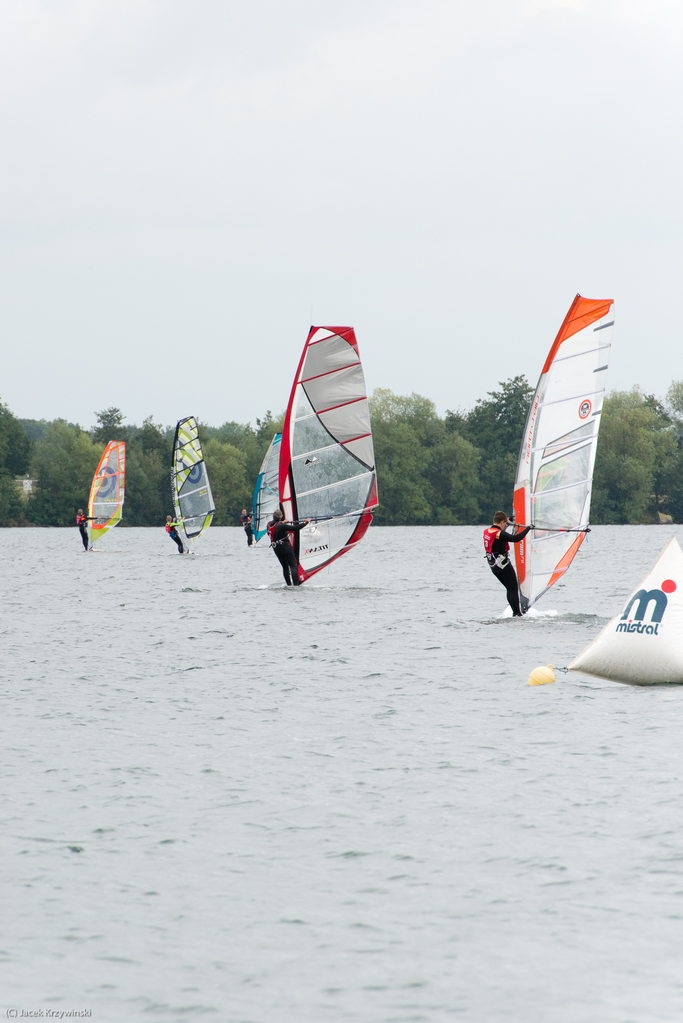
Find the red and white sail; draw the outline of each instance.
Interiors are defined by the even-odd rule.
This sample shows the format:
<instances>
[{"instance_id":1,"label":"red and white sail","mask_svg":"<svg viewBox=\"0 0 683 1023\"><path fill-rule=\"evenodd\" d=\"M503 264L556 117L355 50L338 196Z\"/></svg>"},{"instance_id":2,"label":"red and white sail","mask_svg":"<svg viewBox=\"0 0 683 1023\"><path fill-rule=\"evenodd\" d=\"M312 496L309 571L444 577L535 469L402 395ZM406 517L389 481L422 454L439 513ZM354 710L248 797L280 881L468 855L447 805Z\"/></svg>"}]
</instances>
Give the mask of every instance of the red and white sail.
<instances>
[{"instance_id":1,"label":"red and white sail","mask_svg":"<svg viewBox=\"0 0 683 1023\"><path fill-rule=\"evenodd\" d=\"M516 565L524 609L532 605L565 573L584 539L589 517L593 474L613 321L613 300L590 300L577 295L546 358L528 416L520 452L514 494L514 511L517 524L533 523L536 528L515 546Z\"/></svg>"},{"instance_id":2,"label":"red and white sail","mask_svg":"<svg viewBox=\"0 0 683 1023\"><path fill-rule=\"evenodd\" d=\"M280 448L279 475L279 493L286 520L314 519L310 525L299 533L291 534L299 564L300 579L304 581L354 546L364 535L372 519L371 511L378 503L375 465L366 386L354 330L349 327L311 327L297 370L286 414Z\"/></svg>"}]
</instances>

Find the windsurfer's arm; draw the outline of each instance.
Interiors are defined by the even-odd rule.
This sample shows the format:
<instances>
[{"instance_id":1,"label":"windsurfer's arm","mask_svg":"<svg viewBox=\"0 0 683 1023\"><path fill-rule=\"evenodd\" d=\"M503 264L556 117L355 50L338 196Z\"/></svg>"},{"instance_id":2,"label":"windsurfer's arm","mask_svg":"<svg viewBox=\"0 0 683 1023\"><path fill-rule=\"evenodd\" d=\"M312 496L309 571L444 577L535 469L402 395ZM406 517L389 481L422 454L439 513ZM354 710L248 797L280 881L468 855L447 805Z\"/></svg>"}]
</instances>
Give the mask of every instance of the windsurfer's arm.
<instances>
[{"instance_id":1,"label":"windsurfer's arm","mask_svg":"<svg viewBox=\"0 0 683 1023\"><path fill-rule=\"evenodd\" d=\"M310 523L311 519L309 518L300 522L292 523L287 523L285 524L288 531L292 532L301 530Z\"/></svg>"},{"instance_id":2,"label":"windsurfer's arm","mask_svg":"<svg viewBox=\"0 0 683 1023\"><path fill-rule=\"evenodd\" d=\"M533 527L532 525L529 525L517 532L508 532L507 528L500 532L500 537L506 541L512 543L518 543L524 538Z\"/></svg>"}]
</instances>

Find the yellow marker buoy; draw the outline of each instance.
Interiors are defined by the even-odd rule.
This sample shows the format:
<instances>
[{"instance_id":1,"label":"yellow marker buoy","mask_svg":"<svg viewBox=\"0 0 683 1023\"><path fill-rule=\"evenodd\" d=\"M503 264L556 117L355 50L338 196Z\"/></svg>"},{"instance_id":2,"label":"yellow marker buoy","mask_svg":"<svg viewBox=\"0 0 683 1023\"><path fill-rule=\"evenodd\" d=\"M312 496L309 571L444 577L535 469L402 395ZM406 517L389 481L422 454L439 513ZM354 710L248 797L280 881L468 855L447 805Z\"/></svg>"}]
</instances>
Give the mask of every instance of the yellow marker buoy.
<instances>
[{"instance_id":1,"label":"yellow marker buoy","mask_svg":"<svg viewBox=\"0 0 683 1023\"><path fill-rule=\"evenodd\" d=\"M547 684L556 682L555 678L554 665L550 664L544 666L539 666L534 669L530 675L527 684L530 686Z\"/></svg>"}]
</instances>

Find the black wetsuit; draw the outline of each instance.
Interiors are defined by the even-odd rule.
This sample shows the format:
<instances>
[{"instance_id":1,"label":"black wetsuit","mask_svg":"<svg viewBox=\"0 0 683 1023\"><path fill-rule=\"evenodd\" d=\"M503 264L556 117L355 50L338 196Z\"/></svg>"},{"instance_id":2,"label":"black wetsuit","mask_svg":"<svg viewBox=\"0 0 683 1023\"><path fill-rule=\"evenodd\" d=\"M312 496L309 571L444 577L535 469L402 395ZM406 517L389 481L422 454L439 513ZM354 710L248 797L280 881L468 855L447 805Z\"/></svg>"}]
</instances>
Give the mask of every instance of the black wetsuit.
<instances>
[{"instance_id":1,"label":"black wetsuit","mask_svg":"<svg viewBox=\"0 0 683 1023\"><path fill-rule=\"evenodd\" d=\"M79 529L85 551L88 551L89 545L89 540L87 522L89 517L77 515L76 519L76 523Z\"/></svg>"},{"instance_id":2,"label":"black wetsuit","mask_svg":"<svg viewBox=\"0 0 683 1023\"><path fill-rule=\"evenodd\" d=\"M240 516L240 523L243 527L247 537L247 542L250 547L253 542L252 519L251 513L245 516Z\"/></svg>"},{"instance_id":3,"label":"black wetsuit","mask_svg":"<svg viewBox=\"0 0 683 1023\"><path fill-rule=\"evenodd\" d=\"M306 526L307 522L295 523L276 522L270 533L273 549L282 567L285 581L287 585L299 586L298 563L288 536L289 532L298 532Z\"/></svg>"},{"instance_id":4,"label":"black wetsuit","mask_svg":"<svg viewBox=\"0 0 683 1023\"><path fill-rule=\"evenodd\" d=\"M176 544L178 548L178 553L183 554L184 552L184 547L183 542L176 528L177 523L168 523L165 528L170 537Z\"/></svg>"},{"instance_id":5,"label":"black wetsuit","mask_svg":"<svg viewBox=\"0 0 683 1023\"><path fill-rule=\"evenodd\" d=\"M506 588L508 601L514 616L522 616L523 612L520 607L520 595L517 577L509 557L509 543L518 543L525 537L533 526L528 526L518 532L509 532L494 525L485 530L485 537L493 531L497 534L492 541L484 545L487 549L486 557L493 574Z\"/></svg>"}]
</instances>

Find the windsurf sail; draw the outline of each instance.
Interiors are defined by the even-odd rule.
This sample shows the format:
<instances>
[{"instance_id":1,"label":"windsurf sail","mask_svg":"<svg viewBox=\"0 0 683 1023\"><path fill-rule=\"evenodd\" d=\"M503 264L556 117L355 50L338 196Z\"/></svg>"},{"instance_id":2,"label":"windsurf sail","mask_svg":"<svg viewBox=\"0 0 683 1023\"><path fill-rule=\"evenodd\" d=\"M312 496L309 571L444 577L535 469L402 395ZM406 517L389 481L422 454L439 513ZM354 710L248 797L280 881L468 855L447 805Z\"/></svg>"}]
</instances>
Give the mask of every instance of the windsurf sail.
<instances>
[{"instance_id":1,"label":"windsurf sail","mask_svg":"<svg viewBox=\"0 0 683 1023\"><path fill-rule=\"evenodd\" d=\"M581 653L569 666L569 670L632 685L683 684L683 553L676 539L672 535L653 567L626 602L622 610Z\"/></svg>"},{"instance_id":2,"label":"windsurf sail","mask_svg":"<svg viewBox=\"0 0 683 1023\"><path fill-rule=\"evenodd\" d=\"M198 433L198 425L195 417L188 417L177 422L173 449L171 478L174 509L177 521L183 518L182 527L186 537L193 542L210 525L215 511L215 507Z\"/></svg>"},{"instance_id":3,"label":"windsurf sail","mask_svg":"<svg viewBox=\"0 0 683 1023\"><path fill-rule=\"evenodd\" d=\"M272 517L273 513L279 506L279 483L278 485L280 449L282 434L276 433L262 463L255 487L253 498L252 525L254 540L257 544L266 534L267 523Z\"/></svg>"},{"instance_id":4,"label":"windsurf sail","mask_svg":"<svg viewBox=\"0 0 683 1023\"><path fill-rule=\"evenodd\" d=\"M590 300L577 294L547 356L529 412L520 451L514 494L514 514L518 524L534 524L535 529L514 547L523 610L527 610L556 582L563 577L585 538L589 517L593 473L613 321L613 300Z\"/></svg>"},{"instance_id":5,"label":"windsurf sail","mask_svg":"<svg viewBox=\"0 0 683 1023\"><path fill-rule=\"evenodd\" d=\"M93 518L90 524L90 541L92 546L120 521L125 493L125 443L120 441L111 441L107 445L102 455L92 482L89 499L88 516Z\"/></svg>"},{"instance_id":6,"label":"windsurf sail","mask_svg":"<svg viewBox=\"0 0 683 1023\"><path fill-rule=\"evenodd\" d=\"M279 473L279 493L286 520L314 519L308 527L292 535L295 553L299 562L299 578L304 581L350 549L363 537L372 520L371 510L378 505L376 474L366 386L354 330L349 327L311 327L299 364L287 409L280 448Z\"/></svg>"}]
</instances>

